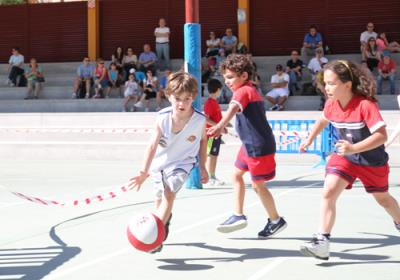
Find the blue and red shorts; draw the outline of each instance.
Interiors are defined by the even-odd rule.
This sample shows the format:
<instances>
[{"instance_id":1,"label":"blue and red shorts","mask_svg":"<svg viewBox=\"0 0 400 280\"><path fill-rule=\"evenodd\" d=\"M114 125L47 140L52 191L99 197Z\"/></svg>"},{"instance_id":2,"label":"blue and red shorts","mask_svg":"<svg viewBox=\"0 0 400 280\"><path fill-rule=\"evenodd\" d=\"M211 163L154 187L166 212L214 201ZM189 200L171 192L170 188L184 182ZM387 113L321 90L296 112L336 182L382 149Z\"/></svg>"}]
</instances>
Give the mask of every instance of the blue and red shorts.
<instances>
[{"instance_id":1,"label":"blue and red shorts","mask_svg":"<svg viewBox=\"0 0 400 280\"><path fill-rule=\"evenodd\" d=\"M248 156L244 147L242 146L240 149L236 159L235 166L239 169L245 171L249 171L251 178L253 182L260 182L272 180L275 176L276 163L275 162L275 154L271 154L263 156L256 157L252 157Z\"/></svg>"},{"instance_id":2,"label":"blue and red shorts","mask_svg":"<svg viewBox=\"0 0 400 280\"><path fill-rule=\"evenodd\" d=\"M353 183L357 178L361 181L364 186L365 190L369 193L382 192L388 192L389 165L386 163L385 165L376 167L377 166L364 166L356 164L351 162L345 158L334 153L329 160L326 169L326 175L330 174L334 174L344 179L349 183L346 189L351 189Z\"/></svg>"}]
</instances>

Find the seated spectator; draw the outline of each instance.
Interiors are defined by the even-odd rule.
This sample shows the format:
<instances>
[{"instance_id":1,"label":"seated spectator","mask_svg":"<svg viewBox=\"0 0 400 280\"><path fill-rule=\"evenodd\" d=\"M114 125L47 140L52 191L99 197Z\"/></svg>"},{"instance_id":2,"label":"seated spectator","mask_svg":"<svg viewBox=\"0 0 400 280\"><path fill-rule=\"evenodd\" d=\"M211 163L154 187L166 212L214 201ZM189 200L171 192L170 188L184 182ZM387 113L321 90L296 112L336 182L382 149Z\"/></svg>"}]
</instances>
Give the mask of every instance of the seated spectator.
<instances>
[{"instance_id":1,"label":"seated spectator","mask_svg":"<svg viewBox=\"0 0 400 280\"><path fill-rule=\"evenodd\" d=\"M219 53L218 52L220 46L221 40L218 38L216 38L215 32L211 31L209 35L210 39L206 40L207 51L206 52L206 57L210 57L215 56Z\"/></svg>"},{"instance_id":2,"label":"seated spectator","mask_svg":"<svg viewBox=\"0 0 400 280\"><path fill-rule=\"evenodd\" d=\"M361 53L363 56L364 52L364 49L367 47L369 38L373 37L375 39L377 38L377 34L378 33L374 32L374 24L371 22L369 22L366 27L367 27L367 30L361 33L360 38L360 42L361 46L360 47Z\"/></svg>"},{"instance_id":3,"label":"seated spectator","mask_svg":"<svg viewBox=\"0 0 400 280\"><path fill-rule=\"evenodd\" d=\"M36 59L35 58L31 58L30 60L30 64L26 67L25 72L25 76L28 82L28 89L27 96L24 98L25 100L30 99L38 99L39 97L40 90L42 89L42 85L44 82L44 77L42 69L38 64Z\"/></svg>"},{"instance_id":4,"label":"seated spectator","mask_svg":"<svg viewBox=\"0 0 400 280\"><path fill-rule=\"evenodd\" d=\"M169 69L166 69L163 76L159 79L158 90L158 94L161 98L165 98L166 97L165 92L166 86L168 79L169 75L173 72Z\"/></svg>"},{"instance_id":5,"label":"seated spectator","mask_svg":"<svg viewBox=\"0 0 400 280\"><path fill-rule=\"evenodd\" d=\"M140 54L139 59L139 70L145 73L149 70L153 73L154 76L156 69L156 67L157 57L155 53L151 51L151 48L149 44L145 44L143 47L143 52Z\"/></svg>"},{"instance_id":6,"label":"seated spectator","mask_svg":"<svg viewBox=\"0 0 400 280\"><path fill-rule=\"evenodd\" d=\"M325 84L323 78L323 71L319 71L316 75L315 84L317 93L320 95L320 103L319 110L322 111L323 111L325 104L325 103L328 98L325 88Z\"/></svg>"},{"instance_id":7,"label":"seated spectator","mask_svg":"<svg viewBox=\"0 0 400 280\"><path fill-rule=\"evenodd\" d=\"M156 38L155 40L156 42L156 51L159 65L159 69L163 69L170 68L170 47L169 42L170 32L170 28L166 26L166 21L164 18L160 18L159 21L159 27L155 28L154 34Z\"/></svg>"},{"instance_id":8,"label":"seated spectator","mask_svg":"<svg viewBox=\"0 0 400 280\"><path fill-rule=\"evenodd\" d=\"M312 75L312 78L314 84L315 82L316 74L320 71L321 71L323 67L327 62L328 64L328 60L327 58L323 56L323 53L322 49L318 49L317 51L316 49L315 57L311 59L308 65L308 69L309 69Z\"/></svg>"},{"instance_id":9,"label":"seated spectator","mask_svg":"<svg viewBox=\"0 0 400 280\"><path fill-rule=\"evenodd\" d=\"M368 67L371 72L377 67L379 62L381 58L381 54L378 50L376 43L376 39L372 37L371 36L368 40L368 44L367 45L364 49L363 58L363 63L366 63Z\"/></svg>"},{"instance_id":10,"label":"seated spectator","mask_svg":"<svg viewBox=\"0 0 400 280\"><path fill-rule=\"evenodd\" d=\"M156 111L159 111L161 107L161 97L158 92L157 88L158 80L157 82L157 77L153 76L152 70L148 70L146 73L146 79L143 80L143 94L140 101L135 105L138 107L143 107L144 105L145 111L145 112L149 112L149 105L150 100L155 98L156 100L157 106Z\"/></svg>"},{"instance_id":11,"label":"seated spectator","mask_svg":"<svg viewBox=\"0 0 400 280\"><path fill-rule=\"evenodd\" d=\"M134 73L130 73L128 77L128 81L126 81L125 86L124 96L125 98L123 102L124 112L128 112L128 106L129 102L133 101L134 105L138 101L141 95L141 90L139 85L135 79L135 75ZM135 106L133 106L133 111L135 111Z\"/></svg>"},{"instance_id":12,"label":"seated spectator","mask_svg":"<svg viewBox=\"0 0 400 280\"><path fill-rule=\"evenodd\" d=\"M218 72L219 68L219 67L222 61L223 62L226 58L226 53L224 49L222 48L220 48L217 56L216 57L216 63L215 68Z\"/></svg>"},{"instance_id":13,"label":"seated spectator","mask_svg":"<svg viewBox=\"0 0 400 280\"><path fill-rule=\"evenodd\" d=\"M270 111L281 110L285 109L284 108L284 104L288 98L289 92L288 84L289 84L290 79L288 74L283 71L283 66L279 64L276 67L276 74L274 74L271 78L271 84L273 89L267 93L266 97L269 102L273 104L273 106L269 108Z\"/></svg>"},{"instance_id":14,"label":"seated spectator","mask_svg":"<svg viewBox=\"0 0 400 280\"><path fill-rule=\"evenodd\" d=\"M130 70L133 69L137 70L137 66L138 60L136 54L134 54L133 49L129 47L127 50L126 54L123 58L122 62L123 72L123 80L126 80L128 76Z\"/></svg>"},{"instance_id":15,"label":"seated spectator","mask_svg":"<svg viewBox=\"0 0 400 280\"><path fill-rule=\"evenodd\" d=\"M395 61L391 59L389 51L385 51L383 55L383 59L379 62L378 67L379 75L378 73L377 80L377 88L378 86L377 93L378 95L382 94L382 85L384 80L389 80L390 82L390 94L394 95L396 90L395 87L396 83L395 79L396 71L396 65Z\"/></svg>"},{"instance_id":16,"label":"seated spectator","mask_svg":"<svg viewBox=\"0 0 400 280\"><path fill-rule=\"evenodd\" d=\"M20 51L19 47L15 47L13 48L12 49L12 54L9 59L9 63L7 71L8 73L8 77L7 84L11 86L21 86L23 85L17 84L17 77L23 77L24 73L24 57L20 52Z\"/></svg>"},{"instance_id":17,"label":"seated spectator","mask_svg":"<svg viewBox=\"0 0 400 280\"><path fill-rule=\"evenodd\" d=\"M108 85L107 92L105 97L107 98L109 97L112 90L113 88L118 89L119 95L120 97L121 95L121 86L122 84L121 77L118 70L117 71L117 66L116 64L112 62L109 67L108 76Z\"/></svg>"},{"instance_id":18,"label":"seated spectator","mask_svg":"<svg viewBox=\"0 0 400 280\"><path fill-rule=\"evenodd\" d=\"M286 66L286 72L289 76L290 77L289 86L290 95L293 95L294 91L299 89L297 83L302 77L302 75L303 61L299 59L299 55L298 51L294 50L291 53L291 59L287 61Z\"/></svg>"},{"instance_id":19,"label":"seated spectator","mask_svg":"<svg viewBox=\"0 0 400 280\"><path fill-rule=\"evenodd\" d=\"M321 34L317 31L317 29L315 25L311 25L313 26L310 26L309 33L306 34L304 38L303 46L301 50L301 53L302 59L305 63L309 61L310 57L314 57L317 49L323 51L323 43Z\"/></svg>"},{"instance_id":20,"label":"seated spectator","mask_svg":"<svg viewBox=\"0 0 400 280\"><path fill-rule=\"evenodd\" d=\"M90 96L90 91L93 84L93 77L94 69L93 65L90 64L90 60L88 57L84 57L83 62L82 64L78 66L77 71L77 75L74 82L74 90L72 96L72 98L76 98L81 97L83 98L83 96L79 96L78 92L79 90L82 86L86 89L85 94L85 98L89 98Z\"/></svg>"},{"instance_id":21,"label":"seated spectator","mask_svg":"<svg viewBox=\"0 0 400 280\"><path fill-rule=\"evenodd\" d=\"M398 42L394 41L389 43L387 38L385 32L380 32L376 40L376 42L378 49L379 52L382 53L386 50L390 51L391 52L400 52L400 45Z\"/></svg>"},{"instance_id":22,"label":"seated spectator","mask_svg":"<svg viewBox=\"0 0 400 280\"><path fill-rule=\"evenodd\" d=\"M95 90L95 94L92 98L101 98L100 90L104 95L104 90L108 87L108 83L109 83L107 70L103 59L99 58L97 62L97 65L94 71Z\"/></svg>"},{"instance_id":23,"label":"seated spectator","mask_svg":"<svg viewBox=\"0 0 400 280\"><path fill-rule=\"evenodd\" d=\"M221 41L220 42L220 47L224 49L225 51L225 55L227 56L232 53L236 53L236 49L238 42L238 40L236 36L234 36L231 28L227 28L226 31L226 35L222 37Z\"/></svg>"},{"instance_id":24,"label":"seated spectator","mask_svg":"<svg viewBox=\"0 0 400 280\"><path fill-rule=\"evenodd\" d=\"M111 62L115 64L117 68L117 69L122 76L123 66L124 50L123 48L119 46L114 51L114 52L111 57Z\"/></svg>"}]
</instances>

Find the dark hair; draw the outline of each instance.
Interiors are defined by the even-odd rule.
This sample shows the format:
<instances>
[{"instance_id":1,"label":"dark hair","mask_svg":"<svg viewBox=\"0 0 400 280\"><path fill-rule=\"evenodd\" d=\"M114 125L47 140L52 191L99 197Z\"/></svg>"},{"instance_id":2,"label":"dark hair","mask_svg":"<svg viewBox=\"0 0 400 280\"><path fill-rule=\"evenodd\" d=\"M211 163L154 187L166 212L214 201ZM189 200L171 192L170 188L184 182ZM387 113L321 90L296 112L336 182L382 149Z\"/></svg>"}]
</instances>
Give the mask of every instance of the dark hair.
<instances>
[{"instance_id":1,"label":"dark hair","mask_svg":"<svg viewBox=\"0 0 400 280\"><path fill-rule=\"evenodd\" d=\"M17 46L13 47L12 48L12 49L17 51L20 52L20 48Z\"/></svg>"},{"instance_id":2,"label":"dark hair","mask_svg":"<svg viewBox=\"0 0 400 280\"><path fill-rule=\"evenodd\" d=\"M254 70L253 64L251 60L247 55L243 54L230 54L227 58L227 59L222 62L221 61L220 69L221 73L223 73L227 70L234 72L239 75L243 74L245 72L249 73L248 74L248 78L249 80L252 75Z\"/></svg>"},{"instance_id":3,"label":"dark hair","mask_svg":"<svg viewBox=\"0 0 400 280\"><path fill-rule=\"evenodd\" d=\"M351 89L354 95L364 96L365 98L374 102L378 102L375 97L376 91L376 82L370 71L359 65L347 60L335 60L327 63L324 67L323 71L330 70L336 74L341 82L345 83L350 82L353 84Z\"/></svg>"},{"instance_id":4,"label":"dark hair","mask_svg":"<svg viewBox=\"0 0 400 280\"><path fill-rule=\"evenodd\" d=\"M115 49L113 54L116 60L120 63L122 63L122 60L125 52L123 47L117 46ZM121 48L121 54L118 54L117 50L119 49L117 48Z\"/></svg>"},{"instance_id":5,"label":"dark hair","mask_svg":"<svg viewBox=\"0 0 400 280\"><path fill-rule=\"evenodd\" d=\"M207 84L208 92L211 94L215 93L220 89L222 88L222 84L219 80L215 79L210 79Z\"/></svg>"},{"instance_id":6,"label":"dark hair","mask_svg":"<svg viewBox=\"0 0 400 280\"><path fill-rule=\"evenodd\" d=\"M370 53L374 55L377 50L377 44L375 43L374 49L371 48L370 41L375 41L376 43L376 39L374 37L370 37L369 39L368 37L367 45L367 49Z\"/></svg>"},{"instance_id":7,"label":"dark hair","mask_svg":"<svg viewBox=\"0 0 400 280\"><path fill-rule=\"evenodd\" d=\"M309 29L313 29L318 30L316 25L312 24L314 25L310 25Z\"/></svg>"},{"instance_id":8,"label":"dark hair","mask_svg":"<svg viewBox=\"0 0 400 280\"><path fill-rule=\"evenodd\" d=\"M281 64L277 64L275 69L278 71L282 71L283 70L283 66Z\"/></svg>"}]
</instances>

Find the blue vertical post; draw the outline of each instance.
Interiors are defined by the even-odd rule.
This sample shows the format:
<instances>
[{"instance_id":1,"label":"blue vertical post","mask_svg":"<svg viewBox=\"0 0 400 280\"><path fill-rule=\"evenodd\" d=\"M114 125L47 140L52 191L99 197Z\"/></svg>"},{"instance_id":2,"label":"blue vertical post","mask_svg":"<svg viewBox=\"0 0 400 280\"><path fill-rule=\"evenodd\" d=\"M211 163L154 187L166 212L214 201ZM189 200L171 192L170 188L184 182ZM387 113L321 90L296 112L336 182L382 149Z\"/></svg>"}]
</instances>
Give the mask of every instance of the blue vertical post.
<instances>
[{"instance_id":1,"label":"blue vertical post","mask_svg":"<svg viewBox=\"0 0 400 280\"><path fill-rule=\"evenodd\" d=\"M198 83L198 93L193 105L195 109L202 110L201 101L201 30L199 22L199 4L198 0L186 0L185 4L186 10L186 22L184 26L184 58L185 70L195 77ZM197 165L192 171L186 183L186 188L191 189L202 189L200 169Z\"/></svg>"}]
</instances>

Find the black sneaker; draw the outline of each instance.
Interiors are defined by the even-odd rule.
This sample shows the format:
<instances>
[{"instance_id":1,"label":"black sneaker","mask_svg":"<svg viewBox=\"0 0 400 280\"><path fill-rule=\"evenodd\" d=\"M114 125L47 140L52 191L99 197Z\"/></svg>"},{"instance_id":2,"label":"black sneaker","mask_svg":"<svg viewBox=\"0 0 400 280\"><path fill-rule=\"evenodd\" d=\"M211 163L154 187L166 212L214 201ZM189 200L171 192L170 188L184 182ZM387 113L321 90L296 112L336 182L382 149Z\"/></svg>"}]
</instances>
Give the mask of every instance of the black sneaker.
<instances>
[{"instance_id":1,"label":"black sneaker","mask_svg":"<svg viewBox=\"0 0 400 280\"><path fill-rule=\"evenodd\" d=\"M394 223L397 230L400 232L400 224L398 224Z\"/></svg>"},{"instance_id":2,"label":"black sneaker","mask_svg":"<svg viewBox=\"0 0 400 280\"><path fill-rule=\"evenodd\" d=\"M169 231L170 222L172 218L172 213L171 213L165 225L165 233L164 242L167 238L169 233Z\"/></svg>"},{"instance_id":3,"label":"black sneaker","mask_svg":"<svg viewBox=\"0 0 400 280\"><path fill-rule=\"evenodd\" d=\"M278 222L279 223L273 224L269 218L267 223L263 230L258 233L258 237L261 238L267 238L271 237L285 229L287 227L287 223L281 216Z\"/></svg>"},{"instance_id":4,"label":"black sneaker","mask_svg":"<svg viewBox=\"0 0 400 280\"><path fill-rule=\"evenodd\" d=\"M162 251L163 245L162 243L160 246L150 251L148 251L148 253L153 254L157 253Z\"/></svg>"}]
</instances>

